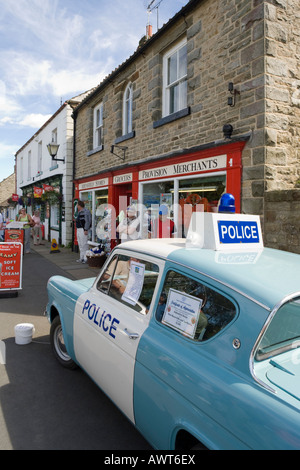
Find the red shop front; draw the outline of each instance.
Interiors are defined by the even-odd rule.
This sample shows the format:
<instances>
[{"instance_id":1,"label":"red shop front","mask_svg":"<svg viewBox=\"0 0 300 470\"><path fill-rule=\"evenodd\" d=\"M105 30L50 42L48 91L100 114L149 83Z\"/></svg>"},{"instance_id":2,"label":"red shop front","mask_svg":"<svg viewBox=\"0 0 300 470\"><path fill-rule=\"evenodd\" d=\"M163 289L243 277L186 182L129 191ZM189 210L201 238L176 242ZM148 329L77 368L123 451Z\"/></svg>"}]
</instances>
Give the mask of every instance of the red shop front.
<instances>
[{"instance_id":1,"label":"red shop front","mask_svg":"<svg viewBox=\"0 0 300 470\"><path fill-rule=\"evenodd\" d=\"M159 158L150 159L121 167L117 170L112 170L93 177L83 179L75 183L75 197L84 200L87 208L91 211L93 222L90 236L91 242L97 244L104 239L115 239L115 229L118 223L118 217L124 213L128 205L136 205L140 213L145 212L150 209L151 217L156 217L159 206L163 204L168 207L169 217L173 219L177 230L177 237L185 236L192 211L217 211L219 199L225 191L234 194L236 205L236 212L240 212L241 204L242 152L246 141L239 141L224 145L188 151ZM147 236L146 232L141 230L141 237Z\"/></svg>"}]
</instances>

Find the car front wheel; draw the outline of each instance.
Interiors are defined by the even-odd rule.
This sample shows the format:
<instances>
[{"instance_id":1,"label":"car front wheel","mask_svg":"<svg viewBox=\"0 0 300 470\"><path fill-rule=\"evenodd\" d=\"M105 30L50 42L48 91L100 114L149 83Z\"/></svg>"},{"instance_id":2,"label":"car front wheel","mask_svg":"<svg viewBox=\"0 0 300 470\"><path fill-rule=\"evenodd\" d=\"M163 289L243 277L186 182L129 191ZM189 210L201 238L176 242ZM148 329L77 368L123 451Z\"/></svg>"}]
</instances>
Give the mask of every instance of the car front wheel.
<instances>
[{"instance_id":1,"label":"car front wheel","mask_svg":"<svg viewBox=\"0 0 300 470\"><path fill-rule=\"evenodd\" d=\"M53 351L55 356L61 365L66 368L71 369L76 369L77 367L76 363L74 362L68 354L66 348L60 318L59 316L56 316L51 325L50 334L50 340Z\"/></svg>"}]
</instances>

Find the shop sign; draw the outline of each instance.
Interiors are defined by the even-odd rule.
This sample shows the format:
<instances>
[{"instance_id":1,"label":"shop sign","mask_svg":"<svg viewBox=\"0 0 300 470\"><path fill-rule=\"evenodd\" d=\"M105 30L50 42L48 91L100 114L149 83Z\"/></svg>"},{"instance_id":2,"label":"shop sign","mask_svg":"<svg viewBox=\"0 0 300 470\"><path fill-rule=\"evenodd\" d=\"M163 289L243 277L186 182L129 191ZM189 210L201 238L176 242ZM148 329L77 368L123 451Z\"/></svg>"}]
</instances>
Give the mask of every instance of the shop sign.
<instances>
[{"instance_id":1,"label":"shop sign","mask_svg":"<svg viewBox=\"0 0 300 470\"><path fill-rule=\"evenodd\" d=\"M24 243L24 231L21 227L20 229L6 228L5 233L5 242L13 242Z\"/></svg>"},{"instance_id":2,"label":"shop sign","mask_svg":"<svg viewBox=\"0 0 300 470\"><path fill-rule=\"evenodd\" d=\"M45 184L43 184L43 191L45 192L49 191L53 191L55 188L53 186Z\"/></svg>"},{"instance_id":3,"label":"shop sign","mask_svg":"<svg viewBox=\"0 0 300 470\"><path fill-rule=\"evenodd\" d=\"M23 247L21 243L0 243L0 291L11 290L18 290L22 289L22 251Z\"/></svg>"},{"instance_id":4,"label":"shop sign","mask_svg":"<svg viewBox=\"0 0 300 470\"><path fill-rule=\"evenodd\" d=\"M139 179L143 180L166 177L183 176L187 174L195 173L208 172L206 171L225 169L227 166L227 154L223 155L190 161L191 162L178 163L162 167L155 168L153 169L143 170L139 172Z\"/></svg>"},{"instance_id":5,"label":"shop sign","mask_svg":"<svg viewBox=\"0 0 300 470\"><path fill-rule=\"evenodd\" d=\"M126 174L125 174L114 176L113 181L114 184L116 184L132 182L133 178L132 173L128 173Z\"/></svg>"},{"instance_id":6,"label":"shop sign","mask_svg":"<svg viewBox=\"0 0 300 470\"><path fill-rule=\"evenodd\" d=\"M84 183L79 184L79 189L80 191L88 189L92 189L97 188L103 186L108 186L108 178L102 178L104 179L99 179L92 181Z\"/></svg>"},{"instance_id":7,"label":"shop sign","mask_svg":"<svg viewBox=\"0 0 300 470\"><path fill-rule=\"evenodd\" d=\"M18 202L19 198L18 194L12 194L12 201L14 202Z\"/></svg>"},{"instance_id":8,"label":"shop sign","mask_svg":"<svg viewBox=\"0 0 300 470\"><path fill-rule=\"evenodd\" d=\"M35 185L34 190L34 198L41 198L41 197L43 193L43 188L37 187Z\"/></svg>"}]
</instances>

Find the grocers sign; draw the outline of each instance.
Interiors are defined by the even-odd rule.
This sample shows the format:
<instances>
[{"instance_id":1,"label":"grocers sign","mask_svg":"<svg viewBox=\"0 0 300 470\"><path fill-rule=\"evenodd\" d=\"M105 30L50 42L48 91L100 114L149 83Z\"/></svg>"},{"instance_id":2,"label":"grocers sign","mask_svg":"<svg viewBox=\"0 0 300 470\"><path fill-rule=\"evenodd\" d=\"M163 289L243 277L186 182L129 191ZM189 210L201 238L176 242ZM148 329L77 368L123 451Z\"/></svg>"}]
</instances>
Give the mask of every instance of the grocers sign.
<instances>
[{"instance_id":1,"label":"grocers sign","mask_svg":"<svg viewBox=\"0 0 300 470\"><path fill-rule=\"evenodd\" d=\"M14 290L18 290L22 289L22 255L23 245L20 243L0 243L0 291Z\"/></svg>"}]
</instances>

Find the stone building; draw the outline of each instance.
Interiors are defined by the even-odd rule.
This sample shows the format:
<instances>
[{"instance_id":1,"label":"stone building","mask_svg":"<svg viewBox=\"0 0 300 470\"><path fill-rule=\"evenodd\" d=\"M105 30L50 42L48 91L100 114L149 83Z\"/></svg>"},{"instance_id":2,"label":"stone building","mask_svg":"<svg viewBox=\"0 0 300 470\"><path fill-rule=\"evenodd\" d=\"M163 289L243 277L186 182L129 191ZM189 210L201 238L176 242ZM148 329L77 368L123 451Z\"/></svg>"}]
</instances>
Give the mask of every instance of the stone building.
<instances>
[{"instance_id":1,"label":"stone building","mask_svg":"<svg viewBox=\"0 0 300 470\"><path fill-rule=\"evenodd\" d=\"M223 190L235 195L237 211L261 215L266 245L300 252L299 236L294 236L293 243L278 234L284 218L292 225L294 234L299 233L299 193L300 163L299 147L300 89L300 6L297 0L192 0L152 37L141 41L136 51L84 99L74 111L75 129L75 195L85 200L93 213L92 241L98 242L103 229L102 219L106 212L99 208L102 203L114 208L116 216L129 203L139 203L148 207L166 202L177 226L185 227L185 216L178 217L183 203L193 210L215 210ZM280 201L283 194L289 202L277 209L274 200Z\"/></svg>"},{"instance_id":2,"label":"stone building","mask_svg":"<svg viewBox=\"0 0 300 470\"><path fill-rule=\"evenodd\" d=\"M15 193L16 189L15 173L14 173L9 176L1 181L0 184L0 211L5 218L5 219L9 219L14 215L14 211L13 208L14 204L10 204L11 198L12 200L12 195Z\"/></svg>"}]
</instances>

